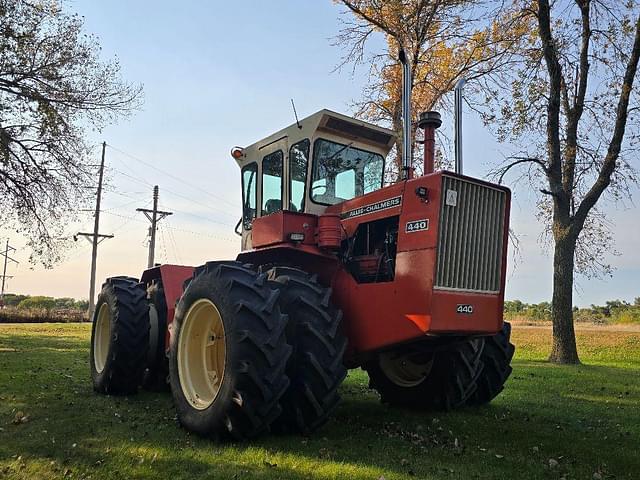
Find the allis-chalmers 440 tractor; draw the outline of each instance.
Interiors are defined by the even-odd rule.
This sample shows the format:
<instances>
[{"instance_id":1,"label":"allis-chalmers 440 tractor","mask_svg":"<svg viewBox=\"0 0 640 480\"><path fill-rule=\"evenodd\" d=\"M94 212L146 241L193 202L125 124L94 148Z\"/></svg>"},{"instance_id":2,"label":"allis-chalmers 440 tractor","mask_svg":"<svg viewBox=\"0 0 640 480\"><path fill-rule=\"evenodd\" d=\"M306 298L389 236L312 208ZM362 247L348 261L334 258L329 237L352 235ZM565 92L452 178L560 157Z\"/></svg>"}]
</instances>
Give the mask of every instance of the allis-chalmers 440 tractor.
<instances>
[{"instance_id":1,"label":"allis-chalmers 440 tractor","mask_svg":"<svg viewBox=\"0 0 640 480\"><path fill-rule=\"evenodd\" d=\"M422 113L419 126L425 130L425 175L414 178L410 165L409 129L404 134L403 180L384 187L385 158L396 140L394 132L325 109L248 147L231 151L241 169L243 213L236 230L242 237L242 251L235 261L212 261L198 267L160 265L145 271L140 279L116 276L105 281L94 312L90 362L95 391L107 394L133 394L139 387L171 390L180 423L192 432L215 437L250 438L269 430L309 433L325 423L339 401L339 388L348 368L362 367L369 374L370 384L387 404L416 408L442 410L488 403L502 390L514 351L508 323L502 322L510 196L509 189L455 173L433 170L434 131L441 123L437 112Z\"/></svg>"}]
</instances>

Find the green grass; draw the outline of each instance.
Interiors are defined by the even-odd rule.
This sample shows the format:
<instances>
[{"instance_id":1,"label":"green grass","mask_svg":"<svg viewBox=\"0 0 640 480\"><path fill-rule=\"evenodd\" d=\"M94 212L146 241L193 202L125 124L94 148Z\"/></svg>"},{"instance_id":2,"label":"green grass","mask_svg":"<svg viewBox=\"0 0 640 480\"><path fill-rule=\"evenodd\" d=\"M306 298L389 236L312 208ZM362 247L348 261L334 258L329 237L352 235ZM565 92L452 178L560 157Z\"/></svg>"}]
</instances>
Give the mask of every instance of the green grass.
<instances>
[{"instance_id":1,"label":"green grass","mask_svg":"<svg viewBox=\"0 0 640 480\"><path fill-rule=\"evenodd\" d=\"M515 327L513 341L518 345L513 374L503 394L487 407L443 414L409 412L380 405L376 394L367 389L367 376L361 371L352 371L342 387L343 401L329 424L312 436L267 436L249 444L217 444L188 434L178 426L169 394L144 393L127 398L98 396L92 391L87 360L90 327L86 324L47 324L39 325L0 325L0 479L79 478L108 479L151 478L190 479L195 478L334 479L405 479L541 478L546 479L640 478L640 332L578 331L583 366L554 366L544 362L550 348L548 329ZM25 423L13 424L18 411L28 417Z\"/></svg>"}]
</instances>

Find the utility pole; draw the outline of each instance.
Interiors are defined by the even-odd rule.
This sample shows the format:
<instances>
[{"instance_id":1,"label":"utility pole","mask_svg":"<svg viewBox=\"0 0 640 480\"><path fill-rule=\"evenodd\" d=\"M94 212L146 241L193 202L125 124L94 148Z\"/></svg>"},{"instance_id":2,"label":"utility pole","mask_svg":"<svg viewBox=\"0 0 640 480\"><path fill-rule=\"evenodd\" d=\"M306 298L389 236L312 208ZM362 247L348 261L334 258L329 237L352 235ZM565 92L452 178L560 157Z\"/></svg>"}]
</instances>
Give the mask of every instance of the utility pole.
<instances>
[{"instance_id":1,"label":"utility pole","mask_svg":"<svg viewBox=\"0 0 640 480\"><path fill-rule=\"evenodd\" d=\"M88 309L89 318L91 318L95 303L95 283L97 259L97 246L105 239L113 238L113 235L104 235L99 233L99 227L100 209L104 170L106 142L103 142L98 185L97 189L96 206L94 217L94 226L93 233L79 232L74 237L75 241L79 235L92 242L92 254L91 273L89 295L89 311Z\"/></svg>"},{"instance_id":2,"label":"utility pole","mask_svg":"<svg viewBox=\"0 0 640 480\"><path fill-rule=\"evenodd\" d=\"M148 261L147 268L152 268L154 265L155 243L157 227L157 223L164 218L172 214L174 212L158 211L158 203L159 189L157 185L153 188L153 209L136 208L136 211L143 212L147 218L151 223L149 230L150 241L149 246Z\"/></svg>"},{"instance_id":3,"label":"utility pole","mask_svg":"<svg viewBox=\"0 0 640 480\"><path fill-rule=\"evenodd\" d=\"M4 308L4 302L5 282L6 278L13 278L13 276L9 276L6 274L7 270L7 265L8 261L16 262L16 264L20 263L18 261L10 257L9 256L9 252L17 250L15 248L9 245L9 240L7 239L5 248L4 252L0 252L0 255L4 255L4 264L2 277L2 281L0 293L0 308Z\"/></svg>"}]
</instances>

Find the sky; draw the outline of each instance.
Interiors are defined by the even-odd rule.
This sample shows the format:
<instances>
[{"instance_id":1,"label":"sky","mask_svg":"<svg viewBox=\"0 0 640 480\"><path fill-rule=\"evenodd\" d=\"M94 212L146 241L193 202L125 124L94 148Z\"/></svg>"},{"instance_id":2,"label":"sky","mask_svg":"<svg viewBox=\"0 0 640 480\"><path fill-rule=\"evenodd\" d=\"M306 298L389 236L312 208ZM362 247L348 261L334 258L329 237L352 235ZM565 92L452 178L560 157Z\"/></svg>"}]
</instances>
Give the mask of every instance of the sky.
<instances>
[{"instance_id":1,"label":"sky","mask_svg":"<svg viewBox=\"0 0 640 480\"><path fill-rule=\"evenodd\" d=\"M106 184L99 230L116 236L103 242L98 250L97 291L104 277L124 274L138 277L146 266L148 221L136 208L150 208L153 185L159 185L161 209L174 212L160 223L155 261L196 265L209 260L235 258L241 245L232 228L240 217L240 174L229 152L233 146L250 144L294 122L290 99L294 98L300 118L325 108L351 115L352 101L358 99L367 80L367 69L334 71L343 51L331 41L339 29L340 7L330 0L282 0L266 2L235 1L72 1L67 2L67 9L85 17L85 30L99 37L103 59L119 58L125 79L144 86L144 106L130 118L92 134L97 164L100 143L106 140ZM640 209L629 200L623 205L607 206L618 253L605 259L615 267L613 277L603 280L576 277L576 305L601 304L612 298L631 300L640 295ZM520 239L519 255L510 254L506 298L533 302L548 301L551 296L552 252L538 241L542 226L536 221L532 195L525 190L515 190L510 224ZM19 265L9 265L8 293L88 298L90 243L80 237L65 260L50 271L29 264L24 239L9 235ZM509 148L496 142L472 111L464 114L465 174L483 178ZM93 218L87 211L71 229L92 232ZM371 48L383 47L382 39L374 39ZM445 116L443 121L450 126L453 119Z\"/></svg>"}]
</instances>

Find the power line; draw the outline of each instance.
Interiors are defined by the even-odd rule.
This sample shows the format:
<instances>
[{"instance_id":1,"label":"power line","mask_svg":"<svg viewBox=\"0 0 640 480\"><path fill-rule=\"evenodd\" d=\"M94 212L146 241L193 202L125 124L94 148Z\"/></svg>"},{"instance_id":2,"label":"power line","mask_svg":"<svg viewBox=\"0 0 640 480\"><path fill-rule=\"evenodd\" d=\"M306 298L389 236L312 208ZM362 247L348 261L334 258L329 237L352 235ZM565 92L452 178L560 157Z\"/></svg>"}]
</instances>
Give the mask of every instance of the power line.
<instances>
[{"instance_id":1,"label":"power line","mask_svg":"<svg viewBox=\"0 0 640 480\"><path fill-rule=\"evenodd\" d=\"M229 216L235 218L235 215L231 214L228 212L219 208L193 199L163 187L164 190L170 193L186 200L190 202L203 207L207 209L212 209Z\"/></svg>"},{"instance_id":2,"label":"power line","mask_svg":"<svg viewBox=\"0 0 640 480\"><path fill-rule=\"evenodd\" d=\"M114 171L134 181L146 186L153 186L152 184L146 181L134 176L124 172L112 166L108 169Z\"/></svg>"},{"instance_id":3,"label":"power line","mask_svg":"<svg viewBox=\"0 0 640 480\"><path fill-rule=\"evenodd\" d=\"M165 230L163 225L161 224L159 228L161 242L160 242L162 259L165 260L161 263L169 263L169 257L167 251L167 242L165 238Z\"/></svg>"},{"instance_id":4,"label":"power line","mask_svg":"<svg viewBox=\"0 0 640 480\"><path fill-rule=\"evenodd\" d=\"M164 191L181 198L196 205L201 206L209 210L214 210L229 216L230 217L235 217L234 215L217 207L203 203L176 192L165 187L163 187L163 191ZM151 184L145 181L140 180L117 169L113 167L110 168L116 172L137 182L150 186L152 186ZM214 223L220 223L224 225L233 227L233 225L226 224L219 222Z\"/></svg>"},{"instance_id":5,"label":"power line","mask_svg":"<svg viewBox=\"0 0 640 480\"><path fill-rule=\"evenodd\" d=\"M174 231L186 233L194 235L200 236L222 240L237 243L237 238L227 237L221 235L211 234L193 231L169 226L167 228Z\"/></svg>"},{"instance_id":6,"label":"power line","mask_svg":"<svg viewBox=\"0 0 640 480\"><path fill-rule=\"evenodd\" d=\"M183 211L173 208L173 210L179 213L190 216L207 221L220 225L227 227L233 228L234 227L232 224L226 223L212 219L211 218L188 212Z\"/></svg>"},{"instance_id":7,"label":"power line","mask_svg":"<svg viewBox=\"0 0 640 480\"><path fill-rule=\"evenodd\" d=\"M165 227L169 230L192 234L194 235L218 239L223 240L236 242L237 238L230 237L226 237L222 234L219 235L194 231L175 227L169 225ZM106 214L117 217L122 218L128 220L123 224L127 224L131 221L142 223L147 223L139 218L138 218L117 213L109 211L104 211ZM175 209L174 208L175 212L187 215L194 215L187 212L183 212ZM197 217L209 221L214 222L213 220L203 217ZM115 231L123 227L123 225L113 230Z\"/></svg>"},{"instance_id":8,"label":"power line","mask_svg":"<svg viewBox=\"0 0 640 480\"><path fill-rule=\"evenodd\" d=\"M231 206L236 207L238 206L229 202L223 198L215 195L204 189L170 173L165 171L150 163L126 152L113 146L114 145L107 145L112 149L126 156L147 166L184 184L190 187L198 190L205 194L210 196Z\"/></svg>"},{"instance_id":9,"label":"power line","mask_svg":"<svg viewBox=\"0 0 640 480\"><path fill-rule=\"evenodd\" d=\"M118 210L136 203L140 202L141 200L139 197L128 202L112 207L110 207L102 211L104 213L115 210Z\"/></svg>"},{"instance_id":10,"label":"power line","mask_svg":"<svg viewBox=\"0 0 640 480\"><path fill-rule=\"evenodd\" d=\"M146 223L145 221L139 218L134 217L121 214L110 211L104 211L106 214L117 217L129 220L129 221L133 221L141 223ZM127 223L129 222L124 222Z\"/></svg>"},{"instance_id":11,"label":"power line","mask_svg":"<svg viewBox=\"0 0 640 480\"><path fill-rule=\"evenodd\" d=\"M167 232L175 253L176 259L179 263L182 263L182 257L173 233L172 229L171 229L169 220L167 220Z\"/></svg>"}]
</instances>

